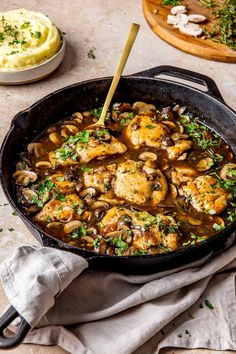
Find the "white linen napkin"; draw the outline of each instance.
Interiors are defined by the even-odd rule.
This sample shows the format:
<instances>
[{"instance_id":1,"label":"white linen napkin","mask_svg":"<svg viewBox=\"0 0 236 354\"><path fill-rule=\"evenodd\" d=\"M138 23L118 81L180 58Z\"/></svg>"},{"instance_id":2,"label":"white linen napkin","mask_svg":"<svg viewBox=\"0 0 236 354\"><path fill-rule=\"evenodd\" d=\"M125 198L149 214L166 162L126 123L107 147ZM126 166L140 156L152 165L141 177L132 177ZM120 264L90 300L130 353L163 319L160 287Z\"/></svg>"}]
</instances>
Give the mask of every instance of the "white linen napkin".
<instances>
[{"instance_id":1,"label":"white linen napkin","mask_svg":"<svg viewBox=\"0 0 236 354\"><path fill-rule=\"evenodd\" d=\"M71 353L88 354L123 354L134 353L138 354L157 353L164 347L205 348L219 350L236 350L236 289L235 285L236 255L236 245L223 253L209 259L204 259L175 270L149 275L131 276L102 271L89 270L87 261L81 257L64 251L37 246L23 246L16 249L13 253L0 267L0 275L8 300L33 328L27 336L24 342L49 345L57 344Z\"/></svg>"}]
</instances>

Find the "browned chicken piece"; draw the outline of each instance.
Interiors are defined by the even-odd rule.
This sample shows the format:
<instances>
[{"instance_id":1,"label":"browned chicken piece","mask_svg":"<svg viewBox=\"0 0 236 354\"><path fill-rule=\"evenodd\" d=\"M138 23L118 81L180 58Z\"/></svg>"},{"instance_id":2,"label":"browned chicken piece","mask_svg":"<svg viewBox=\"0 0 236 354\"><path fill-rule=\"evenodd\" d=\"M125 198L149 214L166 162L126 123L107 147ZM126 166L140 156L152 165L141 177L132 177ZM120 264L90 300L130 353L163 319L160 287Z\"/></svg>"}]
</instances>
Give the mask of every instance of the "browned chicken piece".
<instances>
[{"instance_id":1,"label":"browned chicken piece","mask_svg":"<svg viewBox=\"0 0 236 354\"><path fill-rule=\"evenodd\" d=\"M161 123L157 123L153 121L151 117L147 116L135 116L133 120L129 124L126 129L124 133L129 142L133 146L138 149L141 145L145 145L156 148L160 148L162 144L162 140L168 135L168 128Z\"/></svg>"},{"instance_id":2,"label":"browned chicken piece","mask_svg":"<svg viewBox=\"0 0 236 354\"><path fill-rule=\"evenodd\" d=\"M191 148L193 144L193 142L189 140L180 140L176 142L175 145L167 147L166 149L170 160L174 160L178 159L179 156L183 154L183 153Z\"/></svg>"},{"instance_id":3,"label":"browned chicken piece","mask_svg":"<svg viewBox=\"0 0 236 354\"><path fill-rule=\"evenodd\" d=\"M198 177L184 186L179 191L181 194L190 199L190 201L193 206L197 211L212 215L216 214L220 214L225 208L230 197L230 194L226 192L224 188L219 187L218 180L211 176L207 175L203 175Z\"/></svg>"},{"instance_id":4,"label":"browned chicken piece","mask_svg":"<svg viewBox=\"0 0 236 354\"><path fill-rule=\"evenodd\" d=\"M93 187L95 188L102 193L106 193L107 191L111 189L111 182L113 177L112 172L111 174L112 170L110 167L110 170L104 166L103 166L84 172L83 177L84 184L86 188L89 187ZM117 165L113 165L115 169L115 167Z\"/></svg>"},{"instance_id":5,"label":"browned chicken piece","mask_svg":"<svg viewBox=\"0 0 236 354\"><path fill-rule=\"evenodd\" d=\"M193 168L189 166L183 166L179 165L181 166L174 166L176 167L172 170L171 175L172 182L173 184L178 186L182 184L182 183L186 183L192 181L198 175L198 171Z\"/></svg>"},{"instance_id":6,"label":"browned chicken piece","mask_svg":"<svg viewBox=\"0 0 236 354\"><path fill-rule=\"evenodd\" d=\"M79 157L79 161L82 163L86 163L96 158L100 159L109 156L117 154L121 154L125 153L127 149L125 145L117 139L115 137L111 137L111 139L107 142L103 141L99 141L99 140L92 137L89 141L89 144L83 143L77 143L76 146L76 150L77 154Z\"/></svg>"},{"instance_id":7,"label":"browned chicken piece","mask_svg":"<svg viewBox=\"0 0 236 354\"><path fill-rule=\"evenodd\" d=\"M109 233L115 230L122 230L124 220L128 220L128 226L132 234L132 241L131 246L137 250L147 250L151 246L160 248L158 254L168 250L174 250L178 248L179 230L173 217L158 214L154 216L145 211L132 211L126 208L113 207L109 210L101 221L101 227L100 232L108 238L110 237Z\"/></svg>"},{"instance_id":8,"label":"browned chicken piece","mask_svg":"<svg viewBox=\"0 0 236 354\"><path fill-rule=\"evenodd\" d=\"M63 194L70 194L75 192L75 189L76 183L66 179L64 175L60 173L59 173L49 176L49 178L54 184L54 189L59 192Z\"/></svg>"},{"instance_id":9,"label":"browned chicken piece","mask_svg":"<svg viewBox=\"0 0 236 354\"><path fill-rule=\"evenodd\" d=\"M143 205L148 204L154 207L158 205L166 196L168 189L167 183L164 175L159 170L141 162L137 162L130 160L126 161L117 165L117 169L113 184L114 190L115 195L119 198L138 205Z\"/></svg>"},{"instance_id":10,"label":"browned chicken piece","mask_svg":"<svg viewBox=\"0 0 236 354\"><path fill-rule=\"evenodd\" d=\"M43 209L35 216L34 220L42 222L55 221L67 222L73 219L74 219L78 218L78 214L76 212L76 208L80 206L83 206L83 203L81 199L75 194L69 194L64 196L63 201L61 201L57 199L53 199L43 206Z\"/></svg>"},{"instance_id":11,"label":"browned chicken piece","mask_svg":"<svg viewBox=\"0 0 236 354\"><path fill-rule=\"evenodd\" d=\"M109 136L109 140L105 141L98 137L93 135L93 131L83 131L88 133L86 142L82 141L82 139L76 141L76 135L71 137L59 148L53 151L49 152L49 159L53 168L61 166L63 167L70 166L80 163L86 163L94 159L100 159L109 156L117 154L121 154L125 153L127 149L125 145L113 136ZM73 137L75 138L73 142Z\"/></svg>"}]
</instances>

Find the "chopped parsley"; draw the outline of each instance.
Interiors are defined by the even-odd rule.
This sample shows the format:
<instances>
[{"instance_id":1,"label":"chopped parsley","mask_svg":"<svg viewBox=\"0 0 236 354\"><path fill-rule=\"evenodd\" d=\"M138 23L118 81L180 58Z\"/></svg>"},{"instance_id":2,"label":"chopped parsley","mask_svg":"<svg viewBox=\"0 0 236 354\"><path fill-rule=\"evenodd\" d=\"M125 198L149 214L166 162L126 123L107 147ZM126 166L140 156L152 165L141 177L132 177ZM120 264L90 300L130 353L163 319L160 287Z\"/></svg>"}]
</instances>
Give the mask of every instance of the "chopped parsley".
<instances>
[{"instance_id":1,"label":"chopped parsley","mask_svg":"<svg viewBox=\"0 0 236 354\"><path fill-rule=\"evenodd\" d=\"M90 135L90 131L86 130L80 132L75 135L69 137L67 141L67 145L68 143L71 144L75 144L76 142L87 143L88 143Z\"/></svg>"},{"instance_id":2,"label":"chopped parsley","mask_svg":"<svg viewBox=\"0 0 236 354\"><path fill-rule=\"evenodd\" d=\"M175 6L181 4L181 0L164 0L160 3L163 5L170 5Z\"/></svg>"},{"instance_id":3,"label":"chopped parsley","mask_svg":"<svg viewBox=\"0 0 236 354\"><path fill-rule=\"evenodd\" d=\"M205 305L211 310L215 309L214 308L214 307L207 298L204 302Z\"/></svg>"},{"instance_id":4,"label":"chopped parsley","mask_svg":"<svg viewBox=\"0 0 236 354\"><path fill-rule=\"evenodd\" d=\"M94 53L94 51L97 49L93 47L91 48L90 48L87 54L87 57L90 59L94 59L92 60L96 59L96 57Z\"/></svg>"},{"instance_id":5,"label":"chopped parsley","mask_svg":"<svg viewBox=\"0 0 236 354\"><path fill-rule=\"evenodd\" d=\"M100 245L100 240L98 239L94 239L93 242L93 246L94 248L98 248Z\"/></svg>"},{"instance_id":6,"label":"chopped parsley","mask_svg":"<svg viewBox=\"0 0 236 354\"><path fill-rule=\"evenodd\" d=\"M118 255L122 255L125 250L126 252L129 248L129 245L124 241L120 238L122 237L117 237L112 239L112 243L115 247L115 250Z\"/></svg>"},{"instance_id":7,"label":"chopped parsley","mask_svg":"<svg viewBox=\"0 0 236 354\"><path fill-rule=\"evenodd\" d=\"M216 223L214 223L213 226L214 229L218 231L220 231L224 229L225 227Z\"/></svg>"},{"instance_id":8,"label":"chopped parsley","mask_svg":"<svg viewBox=\"0 0 236 354\"><path fill-rule=\"evenodd\" d=\"M38 39L41 38L41 32L37 31L34 32L34 37Z\"/></svg>"},{"instance_id":9,"label":"chopped parsley","mask_svg":"<svg viewBox=\"0 0 236 354\"><path fill-rule=\"evenodd\" d=\"M0 228L0 232L4 231L3 230L3 228Z\"/></svg>"},{"instance_id":10,"label":"chopped parsley","mask_svg":"<svg viewBox=\"0 0 236 354\"><path fill-rule=\"evenodd\" d=\"M198 122L197 119L193 119L191 122L186 125L185 126L186 131L190 136L196 142L198 146L204 150L209 149L207 148L213 147L220 146L220 140L219 138L215 133L213 137L212 134L208 132L208 128Z\"/></svg>"},{"instance_id":11,"label":"chopped parsley","mask_svg":"<svg viewBox=\"0 0 236 354\"><path fill-rule=\"evenodd\" d=\"M12 213L13 216L18 216L16 212L14 210Z\"/></svg>"},{"instance_id":12,"label":"chopped parsley","mask_svg":"<svg viewBox=\"0 0 236 354\"><path fill-rule=\"evenodd\" d=\"M7 229L11 232L14 231L14 228L9 228Z\"/></svg>"},{"instance_id":13,"label":"chopped parsley","mask_svg":"<svg viewBox=\"0 0 236 354\"><path fill-rule=\"evenodd\" d=\"M86 236L86 228L83 226L81 226L78 230L74 231L71 236L72 239L77 239L81 237Z\"/></svg>"},{"instance_id":14,"label":"chopped parsley","mask_svg":"<svg viewBox=\"0 0 236 354\"><path fill-rule=\"evenodd\" d=\"M155 127L152 125L146 125L146 128L150 129L154 129Z\"/></svg>"},{"instance_id":15,"label":"chopped parsley","mask_svg":"<svg viewBox=\"0 0 236 354\"><path fill-rule=\"evenodd\" d=\"M131 254L133 255L136 256L139 256L140 254L140 256L145 255L146 255L148 251L146 250L138 250L140 251L135 251Z\"/></svg>"}]
</instances>

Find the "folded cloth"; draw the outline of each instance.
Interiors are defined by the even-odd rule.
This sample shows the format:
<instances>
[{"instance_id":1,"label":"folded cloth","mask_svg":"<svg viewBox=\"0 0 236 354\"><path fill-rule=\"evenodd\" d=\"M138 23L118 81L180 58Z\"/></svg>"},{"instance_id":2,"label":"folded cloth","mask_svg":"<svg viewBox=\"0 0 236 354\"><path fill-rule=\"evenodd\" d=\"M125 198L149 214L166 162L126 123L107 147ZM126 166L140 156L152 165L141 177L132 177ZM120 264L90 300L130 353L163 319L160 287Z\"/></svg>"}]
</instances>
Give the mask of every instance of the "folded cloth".
<instances>
[{"instance_id":1,"label":"folded cloth","mask_svg":"<svg viewBox=\"0 0 236 354\"><path fill-rule=\"evenodd\" d=\"M0 275L8 300L33 328L26 337L25 342L48 345L57 344L69 352L83 354L97 353L101 354L156 353L163 347L205 348L219 350L236 350L236 296L235 292L236 246L232 247L223 253L209 259L204 259L181 268L151 275L129 276L116 273L86 269L89 265L82 257L60 250L36 246L23 246L16 249L13 253L0 267Z\"/></svg>"}]
</instances>

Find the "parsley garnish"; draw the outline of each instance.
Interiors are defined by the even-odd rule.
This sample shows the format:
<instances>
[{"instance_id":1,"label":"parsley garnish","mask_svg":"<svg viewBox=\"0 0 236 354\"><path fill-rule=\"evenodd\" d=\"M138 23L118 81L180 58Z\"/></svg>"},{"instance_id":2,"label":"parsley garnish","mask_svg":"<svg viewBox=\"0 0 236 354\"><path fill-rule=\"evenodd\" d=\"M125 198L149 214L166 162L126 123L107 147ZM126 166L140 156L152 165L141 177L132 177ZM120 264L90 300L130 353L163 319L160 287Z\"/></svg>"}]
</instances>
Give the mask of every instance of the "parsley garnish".
<instances>
[{"instance_id":1,"label":"parsley garnish","mask_svg":"<svg viewBox=\"0 0 236 354\"><path fill-rule=\"evenodd\" d=\"M224 229L225 227L216 223L214 223L213 226L214 229L218 231L220 231Z\"/></svg>"},{"instance_id":2,"label":"parsley garnish","mask_svg":"<svg viewBox=\"0 0 236 354\"><path fill-rule=\"evenodd\" d=\"M154 129L154 126L152 125L146 125L146 128L150 129Z\"/></svg>"},{"instance_id":3,"label":"parsley garnish","mask_svg":"<svg viewBox=\"0 0 236 354\"><path fill-rule=\"evenodd\" d=\"M34 37L38 39L41 38L41 32L37 31L34 32Z\"/></svg>"},{"instance_id":4,"label":"parsley garnish","mask_svg":"<svg viewBox=\"0 0 236 354\"><path fill-rule=\"evenodd\" d=\"M93 47L94 48L90 48L87 54L87 57L90 59L94 59L92 60L96 59L96 57L94 53L94 51L97 49Z\"/></svg>"},{"instance_id":5,"label":"parsley garnish","mask_svg":"<svg viewBox=\"0 0 236 354\"><path fill-rule=\"evenodd\" d=\"M207 298L204 302L205 305L211 310L215 309L214 308L214 307Z\"/></svg>"}]
</instances>

